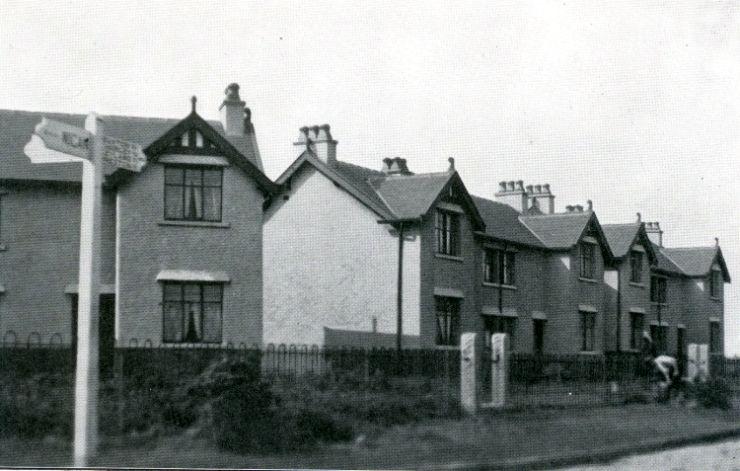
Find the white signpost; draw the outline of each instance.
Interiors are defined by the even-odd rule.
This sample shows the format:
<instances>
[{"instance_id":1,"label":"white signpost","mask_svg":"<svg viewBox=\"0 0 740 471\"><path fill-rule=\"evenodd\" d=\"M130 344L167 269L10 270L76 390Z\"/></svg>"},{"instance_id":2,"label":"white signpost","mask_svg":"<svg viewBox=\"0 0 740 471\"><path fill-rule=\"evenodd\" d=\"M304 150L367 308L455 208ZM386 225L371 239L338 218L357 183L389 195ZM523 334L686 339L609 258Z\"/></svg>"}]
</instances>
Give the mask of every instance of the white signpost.
<instances>
[{"instance_id":1,"label":"white signpost","mask_svg":"<svg viewBox=\"0 0 740 471\"><path fill-rule=\"evenodd\" d=\"M24 151L33 163L82 162L81 226L79 259L77 347L75 393L74 444L74 463L76 467L89 466L89 458L96 454L98 438L98 418L97 409L99 374L98 364L99 354L98 330L99 320L100 239L103 162L108 162L120 168L138 172L143 168L146 159L139 145L104 136L104 121L93 112L86 117L84 129L44 118L37 126Z\"/></svg>"}]
</instances>

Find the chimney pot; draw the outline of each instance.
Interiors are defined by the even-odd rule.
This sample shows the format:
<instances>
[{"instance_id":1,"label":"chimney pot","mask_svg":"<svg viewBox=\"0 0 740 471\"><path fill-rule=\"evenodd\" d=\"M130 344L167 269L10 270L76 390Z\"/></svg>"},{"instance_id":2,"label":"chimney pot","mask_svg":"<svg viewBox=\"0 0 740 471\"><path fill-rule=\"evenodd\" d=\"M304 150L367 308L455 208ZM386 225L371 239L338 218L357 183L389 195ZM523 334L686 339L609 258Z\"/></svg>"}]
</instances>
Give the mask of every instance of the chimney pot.
<instances>
[{"instance_id":1,"label":"chimney pot","mask_svg":"<svg viewBox=\"0 0 740 471\"><path fill-rule=\"evenodd\" d=\"M574 211L574 206L572 205L566 205L566 211L569 212L569 213Z\"/></svg>"},{"instance_id":2,"label":"chimney pot","mask_svg":"<svg viewBox=\"0 0 740 471\"><path fill-rule=\"evenodd\" d=\"M505 192L507 188L507 183L506 181L502 181L500 182L499 183L501 192Z\"/></svg>"},{"instance_id":3,"label":"chimney pot","mask_svg":"<svg viewBox=\"0 0 740 471\"><path fill-rule=\"evenodd\" d=\"M533 185L527 185L526 188L527 193L533 193Z\"/></svg>"},{"instance_id":4,"label":"chimney pot","mask_svg":"<svg viewBox=\"0 0 740 471\"><path fill-rule=\"evenodd\" d=\"M515 189L515 181L509 181L508 183L509 191L514 191Z\"/></svg>"},{"instance_id":5,"label":"chimney pot","mask_svg":"<svg viewBox=\"0 0 740 471\"><path fill-rule=\"evenodd\" d=\"M520 180L516 182L516 189L519 190L524 191L523 180Z\"/></svg>"},{"instance_id":6,"label":"chimney pot","mask_svg":"<svg viewBox=\"0 0 740 471\"><path fill-rule=\"evenodd\" d=\"M583 212L583 208L584 209L582 205L575 205L575 210L576 208L577 212Z\"/></svg>"},{"instance_id":7,"label":"chimney pot","mask_svg":"<svg viewBox=\"0 0 740 471\"><path fill-rule=\"evenodd\" d=\"M536 185L535 186L535 192L539 194L542 193L542 185L538 184Z\"/></svg>"},{"instance_id":8,"label":"chimney pot","mask_svg":"<svg viewBox=\"0 0 740 471\"><path fill-rule=\"evenodd\" d=\"M246 130L245 123L245 107L246 103L239 97L239 85L235 83L230 83L225 90L225 98L219 108L221 115L221 121L226 135L232 136L239 135L244 135ZM193 111L195 107L195 103L193 103Z\"/></svg>"},{"instance_id":9,"label":"chimney pot","mask_svg":"<svg viewBox=\"0 0 740 471\"><path fill-rule=\"evenodd\" d=\"M550 193L550 184L547 183L543 185L544 192L548 194Z\"/></svg>"}]
</instances>

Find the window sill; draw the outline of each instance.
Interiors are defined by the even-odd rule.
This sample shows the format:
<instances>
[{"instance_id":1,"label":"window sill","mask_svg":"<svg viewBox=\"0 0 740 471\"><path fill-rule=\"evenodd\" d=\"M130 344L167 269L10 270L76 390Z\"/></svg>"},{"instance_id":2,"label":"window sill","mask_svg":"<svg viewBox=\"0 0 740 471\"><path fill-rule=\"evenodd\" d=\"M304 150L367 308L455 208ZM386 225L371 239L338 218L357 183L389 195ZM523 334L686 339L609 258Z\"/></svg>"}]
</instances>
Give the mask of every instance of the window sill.
<instances>
[{"instance_id":1,"label":"window sill","mask_svg":"<svg viewBox=\"0 0 740 471\"><path fill-rule=\"evenodd\" d=\"M595 279L590 278L578 277L579 281L584 282L596 284L600 282L599 281Z\"/></svg>"},{"instance_id":2,"label":"window sill","mask_svg":"<svg viewBox=\"0 0 740 471\"><path fill-rule=\"evenodd\" d=\"M454 351L458 350L461 348L459 346L451 345L435 345L435 349L439 350L443 350Z\"/></svg>"},{"instance_id":3,"label":"window sill","mask_svg":"<svg viewBox=\"0 0 740 471\"><path fill-rule=\"evenodd\" d=\"M631 286L643 289L647 289L647 285L646 284L634 282L630 281L629 284Z\"/></svg>"},{"instance_id":4,"label":"window sill","mask_svg":"<svg viewBox=\"0 0 740 471\"><path fill-rule=\"evenodd\" d=\"M224 348L226 345L222 342L162 342L161 346L176 349L197 349L220 348Z\"/></svg>"},{"instance_id":5,"label":"window sill","mask_svg":"<svg viewBox=\"0 0 740 471\"><path fill-rule=\"evenodd\" d=\"M230 228L230 223L216 222L190 221L174 221L165 220L158 222L158 225L163 226L195 227L216 228Z\"/></svg>"},{"instance_id":6,"label":"window sill","mask_svg":"<svg viewBox=\"0 0 740 471\"><path fill-rule=\"evenodd\" d=\"M594 356L602 355L601 354L601 352L595 351L582 351L578 352L579 355Z\"/></svg>"},{"instance_id":7,"label":"window sill","mask_svg":"<svg viewBox=\"0 0 740 471\"><path fill-rule=\"evenodd\" d=\"M713 301L722 303L721 302L723 301L722 298L718 297L710 296L710 299ZM0 251L4 249L2 247L0 244Z\"/></svg>"},{"instance_id":8,"label":"window sill","mask_svg":"<svg viewBox=\"0 0 740 471\"><path fill-rule=\"evenodd\" d=\"M7 248L4 244L0 243L0 252L8 250L7 249Z\"/></svg>"},{"instance_id":9,"label":"window sill","mask_svg":"<svg viewBox=\"0 0 740 471\"><path fill-rule=\"evenodd\" d=\"M514 285L501 284L497 283L487 282L485 280L482 284L487 287L499 288L511 290L517 290L518 288Z\"/></svg>"},{"instance_id":10,"label":"window sill","mask_svg":"<svg viewBox=\"0 0 740 471\"><path fill-rule=\"evenodd\" d=\"M656 307L660 307L662 308L667 307L667 303L660 303L651 301L651 306Z\"/></svg>"},{"instance_id":11,"label":"window sill","mask_svg":"<svg viewBox=\"0 0 740 471\"><path fill-rule=\"evenodd\" d=\"M436 259L437 258L454 261L461 262L465 261L462 257L437 253L435 255Z\"/></svg>"}]
</instances>

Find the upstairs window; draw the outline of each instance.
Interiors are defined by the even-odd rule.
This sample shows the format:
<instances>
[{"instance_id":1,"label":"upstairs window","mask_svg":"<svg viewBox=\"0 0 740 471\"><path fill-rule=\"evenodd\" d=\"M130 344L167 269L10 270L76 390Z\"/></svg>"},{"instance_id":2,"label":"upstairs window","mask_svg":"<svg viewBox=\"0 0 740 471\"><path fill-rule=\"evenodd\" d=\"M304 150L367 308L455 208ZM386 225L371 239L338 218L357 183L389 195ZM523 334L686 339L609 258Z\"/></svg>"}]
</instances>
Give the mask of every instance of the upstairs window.
<instances>
[{"instance_id":1,"label":"upstairs window","mask_svg":"<svg viewBox=\"0 0 740 471\"><path fill-rule=\"evenodd\" d=\"M650 286L650 297L652 303L666 304L667 278L656 276L652 276Z\"/></svg>"},{"instance_id":2,"label":"upstairs window","mask_svg":"<svg viewBox=\"0 0 740 471\"><path fill-rule=\"evenodd\" d=\"M512 252L489 248L484 251L484 281L488 283L493 283L512 286L515 286L515 252Z\"/></svg>"},{"instance_id":3,"label":"upstairs window","mask_svg":"<svg viewBox=\"0 0 740 471\"><path fill-rule=\"evenodd\" d=\"M222 319L223 285L211 283L191 283L165 282L163 286L163 341L167 343L221 343L222 335Z\"/></svg>"},{"instance_id":4,"label":"upstairs window","mask_svg":"<svg viewBox=\"0 0 740 471\"><path fill-rule=\"evenodd\" d=\"M165 166L165 174L164 207L166 220L200 221L209 222L220 222L222 217L222 185L223 169L216 167Z\"/></svg>"},{"instance_id":5,"label":"upstairs window","mask_svg":"<svg viewBox=\"0 0 740 471\"><path fill-rule=\"evenodd\" d=\"M437 243L437 253L444 255L455 256L459 256L460 252L460 215L457 213L440 209L436 210L435 227Z\"/></svg>"},{"instance_id":6,"label":"upstairs window","mask_svg":"<svg viewBox=\"0 0 740 471\"><path fill-rule=\"evenodd\" d=\"M710 296L714 298L718 298L721 296L721 292L720 288L722 284L721 272L718 270L712 270L710 276Z\"/></svg>"},{"instance_id":7,"label":"upstairs window","mask_svg":"<svg viewBox=\"0 0 740 471\"><path fill-rule=\"evenodd\" d=\"M642 283L643 265L643 253L635 251L630 253L630 266L631 268L630 281L634 283Z\"/></svg>"},{"instance_id":8,"label":"upstairs window","mask_svg":"<svg viewBox=\"0 0 740 471\"><path fill-rule=\"evenodd\" d=\"M459 344L460 326L459 306L460 302L459 298L437 296L435 299L436 321L436 344L442 346L455 346Z\"/></svg>"},{"instance_id":9,"label":"upstairs window","mask_svg":"<svg viewBox=\"0 0 740 471\"><path fill-rule=\"evenodd\" d=\"M586 242L580 244L580 277L587 279L594 279L594 263L595 245L590 243L584 243Z\"/></svg>"}]
</instances>

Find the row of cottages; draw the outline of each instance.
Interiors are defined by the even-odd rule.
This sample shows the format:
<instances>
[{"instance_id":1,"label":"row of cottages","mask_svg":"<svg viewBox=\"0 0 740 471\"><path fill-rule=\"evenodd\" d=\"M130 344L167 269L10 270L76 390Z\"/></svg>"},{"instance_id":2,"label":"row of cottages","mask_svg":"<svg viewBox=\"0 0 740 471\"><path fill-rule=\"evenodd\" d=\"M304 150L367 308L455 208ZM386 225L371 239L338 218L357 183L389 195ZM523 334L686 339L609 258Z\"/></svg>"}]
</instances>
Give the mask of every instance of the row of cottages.
<instances>
[{"instance_id":1,"label":"row of cottages","mask_svg":"<svg viewBox=\"0 0 740 471\"><path fill-rule=\"evenodd\" d=\"M249 111L240 97L238 84L228 86L220 109L221 121L206 121L198 115L194 98L190 115L181 120L109 116L104 118L105 134L142 145L148 161L140 173L106 167L103 200L100 324L101 359L108 358L116 341L119 346L189 343L217 344L262 342L262 238L263 203L278 187L264 175ZM83 128L85 119L83 115L2 110L0 116L0 335L5 343L75 344L80 226L81 165L77 163L33 165L22 150L43 116Z\"/></svg>"},{"instance_id":2,"label":"row of cottages","mask_svg":"<svg viewBox=\"0 0 740 471\"><path fill-rule=\"evenodd\" d=\"M106 167L103 208L102 291L100 302L101 357L105 362L114 346L292 344L394 346L400 336L402 347L454 347L463 331L510 333L514 349L525 352L595 352L636 349L642 330L649 331L667 351L682 350L687 342L709 343L714 351L723 351L723 283L731 281L719 248L664 249L658 224L601 225L590 205L555 214L554 196L547 185L524 186L522 182L503 182L493 200L470 195L451 161L448 169L438 173L412 174L403 158L384 159L379 172L337 160L336 144L327 125L302 129L296 144L301 154L274 183L264 175L251 117L235 83L226 88L219 122L200 118L193 99L191 114L181 120L107 116L105 134L141 144L148 160L140 174ZM84 115L0 110L0 334L4 343L74 345L76 328L81 169L79 163L32 165L22 150L42 116L83 127Z\"/></svg>"},{"instance_id":3,"label":"row of cottages","mask_svg":"<svg viewBox=\"0 0 740 471\"><path fill-rule=\"evenodd\" d=\"M380 172L340 161L328 125L302 128L296 144L303 152L276 181L281 190L266 203L264 227L264 342L372 346L455 347L462 332L509 333L514 350L524 352L572 353L639 350L643 331L649 333L663 352L684 353L688 343L708 343L713 352L723 352L723 283L731 281L719 246L673 249L662 247L662 233L657 223L601 225L592 207L568 206L564 213L555 213L554 196L548 184L524 186L523 182L502 182L493 200L470 195L451 161L447 171L414 175L403 158L384 159Z\"/></svg>"}]
</instances>

